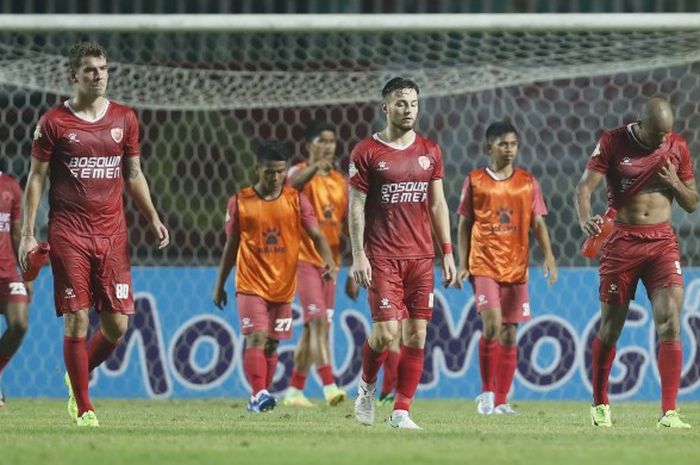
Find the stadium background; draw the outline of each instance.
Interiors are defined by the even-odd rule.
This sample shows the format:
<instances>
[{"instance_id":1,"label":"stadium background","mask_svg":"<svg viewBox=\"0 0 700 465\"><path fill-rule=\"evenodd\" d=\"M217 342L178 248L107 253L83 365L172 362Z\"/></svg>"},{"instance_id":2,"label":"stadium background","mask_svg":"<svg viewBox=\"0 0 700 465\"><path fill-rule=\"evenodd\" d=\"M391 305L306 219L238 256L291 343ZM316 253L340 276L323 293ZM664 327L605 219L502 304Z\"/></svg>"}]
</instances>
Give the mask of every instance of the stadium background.
<instances>
[{"instance_id":1,"label":"stadium background","mask_svg":"<svg viewBox=\"0 0 700 465\"><path fill-rule=\"evenodd\" d=\"M442 144L446 167L446 191L451 211L456 211L464 174L488 161L482 147L484 129L495 119L510 118L520 130L522 146L518 163L539 178L551 212L548 221L562 277L554 288L548 289L535 266L531 271L533 322L520 329L521 358L514 388L517 399L584 399L589 396L587 342L596 323L596 269L576 252L582 239L572 205L573 189L601 130L631 121L646 97L661 94L670 99L677 117L675 129L687 138L695 156L700 148L698 105L700 94L697 32L669 35L664 33L610 34L389 33L383 34L234 34L18 33L0 32L0 149L8 171L23 181L27 171L33 129L39 115L71 93L60 57L74 40L91 37L105 45L114 64L110 96L136 108L142 125L144 165L158 208L171 231L174 243L163 253L155 252L148 234L131 204L127 208L139 313L121 349L93 376L93 394L108 397L200 397L245 395L247 388L240 367L241 340L234 308L218 314L208 297L223 244L223 219L227 196L251 180L252 148L260 140L272 137L287 141L301 160L303 126L313 118L328 119L339 127L338 166L344 169L351 146L383 125L377 94L384 79L398 73L415 77L425 91L417 130ZM3 13L379 13L698 11L699 1L504 2L406 1L213 2L1 1ZM438 290L438 305L429 336L429 349L419 397L463 397L476 395L479 385L474 343L480 334L470 291ZM3 385L11 396L62 396L61 321L53 317L50 274L45 269L37 283L29 332L22 348L4 374ZM658 397L654 336L648 301L640 291L621 342L611 384L614 397L649 401ZM675 207L674 220L681 242L687 285L683 332L685 347L682 399L700 400L700 322L698 214L687 215ZM339 384L351 388L359 375L359 348L370 322L363 294L356 303L338 293L334 334L335 366ZM284 344L274 390L284 390L294 340ZM315 79L325 73L341 80L349 75L356 86L332 86L333 80ZM223 82L231 94L211 92L211 82ZM39 236L45 237L46 208L44 204ZM296 72L312 79L295 83ZM535 246L531 264L541 262ZM595 208L603 209L601 194ZM314 396L321 390L312 382Z\"/></svg>"}]
</instances>

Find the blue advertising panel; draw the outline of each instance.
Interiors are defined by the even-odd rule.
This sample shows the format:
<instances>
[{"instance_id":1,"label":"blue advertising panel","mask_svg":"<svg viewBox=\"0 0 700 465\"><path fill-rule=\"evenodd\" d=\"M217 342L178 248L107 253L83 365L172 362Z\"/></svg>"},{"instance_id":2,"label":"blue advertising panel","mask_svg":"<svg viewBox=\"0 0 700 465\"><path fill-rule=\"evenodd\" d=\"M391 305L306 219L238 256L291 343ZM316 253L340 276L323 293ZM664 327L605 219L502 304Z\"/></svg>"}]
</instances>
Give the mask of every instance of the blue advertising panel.
<instances>
[{"instance_id":1,"label":"blue advertising panel","mask_svg":"<svg viewBox=\"0 0 700 465\"><path fill-rule=\"evenodd\" d=\"M135 267L133 273L137 311L123 342L107 361L92 374L91 391L94 397L146 398L243 397L249 393L241 362L244 341L240 334L231 281L228 285L229 303L223 313L213 306L210 296L216 270L212 268L164 267ZM598 324L598 277L594 268L572 268L560 270L560 280L552 287L548 287L540 269L532 268L530 272L530 303L533 319L518 328L519 361L512 394L515 399L561 399L582 400L590 398L590 343ZM470 397L479 394L480 384L477 351L481 328L471 289L460 290L437 287L433 317L428 329L424 370L418 394L421 398ZM36 297L30 308L30 329L20 350L3 374L3 385L9 396L63 396L62 320L53 314L51 273L45 269L36 284ZM610 390L613 399L655 400L660 397L659 377L655 362L657 342L649 302L641 284L630 308L611 375ZM356 385L361 369L361 348L368 334L371 322L364 290L356 302L341 293L348 270L343 270L340 276L331 336L335 374L340 386L351 389ZM689 269L685 271L686 290L682 321L684 353L680 400L700 400L700 354L697 349L700 338L700 269ZM293 350L302 328L299 308L295 303L294 339L280 343L280 359L272 390L278 392L285 390L291 374ZM307 394L321 397L320 381L313 370L309 378ZM96 327L98 316L92 315L92 328Z\"/></svg>"}]
</instances>

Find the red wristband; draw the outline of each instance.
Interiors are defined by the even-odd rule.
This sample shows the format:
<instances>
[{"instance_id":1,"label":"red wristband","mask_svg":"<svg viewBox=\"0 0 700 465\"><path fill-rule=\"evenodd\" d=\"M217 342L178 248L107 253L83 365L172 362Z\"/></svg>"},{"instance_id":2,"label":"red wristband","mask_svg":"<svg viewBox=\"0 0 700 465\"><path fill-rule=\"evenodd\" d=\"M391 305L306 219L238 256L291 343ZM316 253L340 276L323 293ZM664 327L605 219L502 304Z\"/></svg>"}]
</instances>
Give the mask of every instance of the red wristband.
<instances>
[{"instance_id":1,"label":"red wristband","mask_svg":"<svg viewBox=\"0 0 700 465\"><path fill-rule=\"evenodd\" d=\"M450 254L453 252L451 243L443 243L441 246L443 255Z\"/></svg>"}]
</instances>

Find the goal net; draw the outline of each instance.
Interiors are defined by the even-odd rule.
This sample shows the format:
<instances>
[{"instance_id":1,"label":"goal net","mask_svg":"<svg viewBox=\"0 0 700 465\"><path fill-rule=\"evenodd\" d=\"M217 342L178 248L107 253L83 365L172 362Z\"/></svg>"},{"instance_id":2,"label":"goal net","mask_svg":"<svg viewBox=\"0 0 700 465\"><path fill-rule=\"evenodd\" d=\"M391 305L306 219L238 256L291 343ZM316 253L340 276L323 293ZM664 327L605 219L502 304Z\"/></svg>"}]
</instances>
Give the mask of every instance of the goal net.
<instances>
[{"instance_id":1,"label":"goal net","mask_svg":"<svg viewBox=\"0 0 700 465\"><path fill-rule=\"evenodd\" d=\"M292 146L296 160L304 159L303 132L308 121L319 119L335 123L339 139L337 166L345 171L350 150L356 142L382 128L385 120L379 106L381 88L387 79L399 75L414 79L420 85L421 107L417 130L442 145L445 165L445 189L450 211L456 212L463 179L470 170L489 163L483 146L485 128L495 120L510 119L521 134L521 148L517 164L531 171L540 182L550 211L547 220L559 265L566 269L555 300L544 300L532 313L557 313L563 322L581 310L571 302L582 295L595 305L595 274L581 278L576 267L594 266L577 252L582 238L572 200L575 185L602 130L633 121L646 98L660 95L670 100L676 116L674 129L688 140L692 154L700 154L700 30L657 29L646 25L638 31L580 27L572 31L520 29L512 26L474 32L464 28L447 31L400 30L348 31L310 30L203 31L123 32L4 31L0 33L0 147L10 173L21 179L27 173L32 131L40 115L72 94L65 56L70 45L80 39L95 39L107 49L110 67L109 98L135 108L141 125L143 163L157 207L171 231L174 244L162 253L154 249L151 235L131 204L126 209L134 265L169 267L210 267L217 264L223 248L223 219L228 196L253 180L253 147L261 140L276 138ZM699 218L674 208L673 221L679 235L684 267L700 265ZM188 291L188 282L157 282L160 289L186 301L198 292L198 311L207 309L209 288ZM543 347L529 349L541 372L554 371L562 349L547 346L545 327ZM349 326L347 318L336 332L336 345L349 344L363 325ZM208 340L225 337L240 350L238 335L222 336L221 322L209 322ZM206 361L228 353L215 345L200 344L199 357ZM469 297L469 292L462 297L451 296L453 327ZM459 366L447 345L439 364ZM649 347L648 320L640 340L630 341ZM594 200L594 211L604 211L602 191ZM45 238L46 217L44 205L38 231ZM532 266L542 262L537 247L533 247ZM574 363L584 363L585 353L577 348ZM338 352L336 366L353 358ZM524 386L528 368L522 365L519 376ZM572 397L586 395L584 381ZM161 341L166 360L172 347ZM46 278L44 292L50 296L50 281ZM582 333L573 338L583 347ZM453 213L453 238L456 232L456 217ZM204 362L193 371L208 369ZM468 339L460 350L466 355ZM597 308L587 309L592 319Z\"/></svg>"}]
</instances>

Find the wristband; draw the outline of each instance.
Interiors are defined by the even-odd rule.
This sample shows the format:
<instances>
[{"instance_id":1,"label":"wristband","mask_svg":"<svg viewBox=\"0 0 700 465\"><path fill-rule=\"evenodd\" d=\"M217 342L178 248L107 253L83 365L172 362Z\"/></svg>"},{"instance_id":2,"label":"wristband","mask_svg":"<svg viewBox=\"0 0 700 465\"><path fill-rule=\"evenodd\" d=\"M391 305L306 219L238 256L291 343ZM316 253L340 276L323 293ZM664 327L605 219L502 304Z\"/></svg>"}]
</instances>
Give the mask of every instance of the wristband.
<instances>
[{"instance_id":1,"label":"wristband","mask_svg":"<svg viewBox=\"0 0 700 465\"><path fill-rule=\"evenodd\" d=\"M452 244L450 243L443 243L441 246L442 251L443 255L450 254L452 254L453 250L452 249Z\"/></svg>"}]
</instances>

